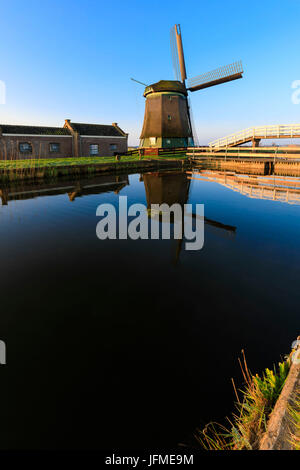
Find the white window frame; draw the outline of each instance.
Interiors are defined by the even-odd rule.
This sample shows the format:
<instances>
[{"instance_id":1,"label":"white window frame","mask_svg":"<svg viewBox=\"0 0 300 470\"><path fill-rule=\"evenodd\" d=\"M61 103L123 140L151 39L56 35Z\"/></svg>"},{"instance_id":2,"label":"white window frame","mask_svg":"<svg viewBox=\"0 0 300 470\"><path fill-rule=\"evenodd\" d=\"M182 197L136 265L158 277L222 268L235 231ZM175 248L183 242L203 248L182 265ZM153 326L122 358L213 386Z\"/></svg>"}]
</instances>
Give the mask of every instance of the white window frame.
<instances>
[{"instance_id":1,"label":"white window frame","mask_svg":"<svg viewBox=\"0 0 300 470\"><path fill-rule=\"evenodd\" d=\"M49 149L50 153L59 153L60 151L60 143L52 142L49 145ZM57 146L58 148L57 150L53 150L51 147L53 146Z\"/></svg>"},{"instance_id":2,"label":"white window frame","mask_svg":"<svg viewBox=\"0 0 300 470\"><path fill-rule=\"evenodd\" d=\"M32 154L32 144L29 142L20 142L19 145L19 149L20 153L28 154ZM27 145L28 147L28 149L22 149L22 146L24 146Z\"/></svg>"},{"instance_id":3,"label":"white window frame","mask_svg":"<svg viewBox=\"0 0 300 470\"><path fill-rule=\"evenodd\" d=\"M90 156L98 156L99 154L99 144L90 144L89 147L89 152Z\"/></svg>"}]
</instances>

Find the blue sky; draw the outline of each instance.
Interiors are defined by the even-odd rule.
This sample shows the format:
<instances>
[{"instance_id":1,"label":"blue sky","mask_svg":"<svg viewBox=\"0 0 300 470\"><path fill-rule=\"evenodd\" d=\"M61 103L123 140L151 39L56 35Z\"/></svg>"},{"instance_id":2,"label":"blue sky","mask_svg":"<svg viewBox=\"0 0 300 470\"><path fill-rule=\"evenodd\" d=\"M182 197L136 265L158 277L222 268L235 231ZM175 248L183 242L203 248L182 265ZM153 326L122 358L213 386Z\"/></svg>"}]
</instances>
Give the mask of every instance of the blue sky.
<instances>
[{"instance_id":1,"label":"blue sky","mask_svg":"<svg viewBox=\"0 0 300 470\"><path fill-rule=\"evenodd\" d=\"M134 0L106 2L93 0L65 2L56 0L12 0L8 2L0 1L0 79L6 83L6 104L0 106L0 123L48 125L62 125L66 117L78 122L110 123L116 121L130 135L129 143L136 146L142 125L144 109L143 87L131 81L130 76L149 84L162 79L173 79L170 45L170 29L176 22L181 24L188 78L240 59L242 59L245 73L243 79L191 94L194 119L200 142L204 144L210 140L252 125L300 123L300 106L292 103L292 82L300 79L300 36L299 32L300 0L235 1L231 0L189 1L166 0L146 2Z\"/></svg>"}]
</instances>

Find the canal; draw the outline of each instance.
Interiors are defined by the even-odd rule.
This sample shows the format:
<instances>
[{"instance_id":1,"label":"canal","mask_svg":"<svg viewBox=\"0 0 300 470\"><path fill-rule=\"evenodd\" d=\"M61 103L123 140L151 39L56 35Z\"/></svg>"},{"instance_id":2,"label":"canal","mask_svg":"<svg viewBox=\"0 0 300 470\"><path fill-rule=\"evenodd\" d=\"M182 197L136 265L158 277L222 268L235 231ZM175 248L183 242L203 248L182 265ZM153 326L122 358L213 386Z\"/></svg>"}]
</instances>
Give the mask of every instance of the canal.
<instances>
[{"instance_id":1,"label":"canal","mask_svg":"<svg viewBox=\"0 0 300 470\"><path fill-rule=\"evenodd\" d=\"M243 385L238 360L241 349L245 349L249 368L254 374L278 362L288 351L299 332L300 234L300 203L297 191L284 192L286 176L277 179L277 196L270 178L261 183L259 177L249 192L246 179L253 181L253 175L234 181L220 172L168 172L91 177L80 180L60 180L32 185L25 183L1 187L0 224L0 264L1 296L0 339L6 342L7 364L1 366L0 383L1 412L0 449L142 449L175 447L179 443L191 443L194 430L212 420L221 421L233 410L235 398L231 381L233 376L237 385ZM128 203L178 203L205 204L205 238L203 250L187 252L177 240L100 240L96 237L96 209L100 203L111 203L117 208L120 195L128 197ZM290 177L288 187L297 187L300 178Z\"/></svg>"}]
</instances>

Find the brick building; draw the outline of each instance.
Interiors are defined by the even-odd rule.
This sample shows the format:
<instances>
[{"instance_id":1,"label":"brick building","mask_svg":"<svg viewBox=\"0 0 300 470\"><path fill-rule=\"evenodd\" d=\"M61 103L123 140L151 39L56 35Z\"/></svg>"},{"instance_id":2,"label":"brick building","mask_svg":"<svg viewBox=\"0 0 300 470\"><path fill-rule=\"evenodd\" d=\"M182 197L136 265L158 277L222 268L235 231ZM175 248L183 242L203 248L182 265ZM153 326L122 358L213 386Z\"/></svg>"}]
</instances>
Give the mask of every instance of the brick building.
<instances>
[{"instance_id":1,"label":"brick building","mask_svg":"<svg viewBox=\"0 0 300 470\"><path fill-rule=\"evenodd\" d=\"M128 146L128 135L115 123L108 125L74 123L66 119L63 127L50 127L30 126L10 125L0 124L0 159L9 159L48 158L103 156L111 156L118 154L127 152Z\"/></svg>"}]
</instances>

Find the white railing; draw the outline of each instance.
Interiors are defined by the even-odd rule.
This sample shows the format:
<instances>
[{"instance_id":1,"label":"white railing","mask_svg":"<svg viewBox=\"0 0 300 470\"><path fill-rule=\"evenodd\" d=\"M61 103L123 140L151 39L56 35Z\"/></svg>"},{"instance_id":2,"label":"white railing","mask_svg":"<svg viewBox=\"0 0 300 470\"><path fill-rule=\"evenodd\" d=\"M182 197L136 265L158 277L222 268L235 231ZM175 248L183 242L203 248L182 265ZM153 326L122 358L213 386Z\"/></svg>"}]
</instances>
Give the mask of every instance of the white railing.
<instances>
[{"instance_id":1,"label":"white railing","mask_svg":"<svg viewBox=\"0 0 300 470\"><path fill-rule=\"evenodd\" d=\"M300 137L300 124L295 124L291 125L277 125L254 127L245 129L237 133L228 135L223 138L215 140L209 143L209 147L212 148L228 147L236 144L246 142L256 138L258 139L269 138L291 138Z\"/></svg>"}]
</instances>

